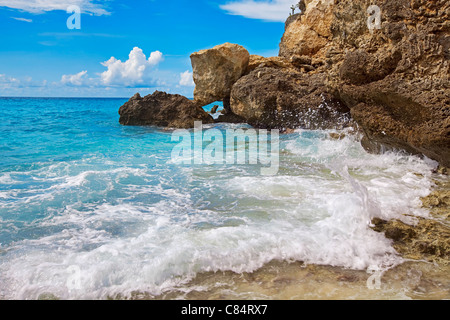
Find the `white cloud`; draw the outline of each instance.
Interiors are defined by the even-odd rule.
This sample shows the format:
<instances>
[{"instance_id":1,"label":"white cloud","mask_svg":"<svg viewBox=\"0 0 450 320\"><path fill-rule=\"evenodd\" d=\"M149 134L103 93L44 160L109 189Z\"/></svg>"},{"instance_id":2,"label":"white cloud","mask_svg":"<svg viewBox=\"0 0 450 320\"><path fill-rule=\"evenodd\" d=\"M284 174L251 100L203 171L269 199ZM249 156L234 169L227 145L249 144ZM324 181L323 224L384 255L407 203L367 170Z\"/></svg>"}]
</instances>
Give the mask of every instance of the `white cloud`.
<instances>
[{"instance_id":1,"label":"white cloud","mask_svg":"<svg viewBox=\"0 0 450 320\"><path fill-rule=\"evenodd\" d=\"M107 61L101 64L109 69L100 75L102 83L105 85L116 85L129 87L151 85L155 82L152 76L153 67L157 66L163 59L163 54L158 51L152 52L148 60L142 49L136 47L130 52L128 61L123 62L112 57Z\"/></svg>"},{"instance_id":2,"label":"white cloud","mask_svg":"<svg viewBox=\"0 0 450 320\"><path fill-rule=\"evenodd\" d=\"M33 20L31 19L22 18L18 17L10 17L13 19L20 21L31 23Z\"/></svg>"},{"instance_id":3,"label":"white cloud","mask_svg":"<svg viewBox=\"0 0 450 320\"><path fill-rule=\"evenodd\" d=\"M92 0L0 0L0 7L6 7L32 13L41 13L50 11L61 10L66 11L69 6L74 5L79 6L83 13L88 13L98 15L106 15L111 14L98 1Z\"/></svg>"},{"instance_id":4,"label":"white cloud","mask_svg":"<svg viewBox=\"0 0 450 320\"><path fill-rule=\"evenodd\" d=\"M195 86L195 84L193 80L193 73L188 70L180 74L180 80L179 85L184 86L190 87Z\"/></svg>"},{"instance_id":5,"label":"white cloud","mask_svg":"<svg viewBox=\"0 0 450 320\"><path fill-rule=\"evenodd\" d=\"M61 83L65 85L81 86L85 84L86 84L87 76L87 71L82 71L78 73L73 75L63 75L61 79Z\"/></svg>"},{"instance_id":6,"label":"white cloud","mask_svg":"<svg viewBox=\"0 0 450 320\"><path fill-rule=\"evenodd\" d=\"M13 89L34 88L39 88L44 87L48 84L47 83L44 79L44 81L37 81L33 80L31 76L26 76L20 79L9 76L4 74L0 74L0 89Z\"/></svg>"},{"instance_id":7,"label":"white cloud","mask_svg":"<svg viewBox=\"0 0 450 320\"><path fill-rule=\"evenodd\" d=\"M4 74L0 74L0 88L7 88L20 86L20 80L16 79L17 78L10 77Z\"/></svg>"},{"instance_id":8,"label":"white cloud","mask_svg":"<svg viewBox=\"0 0 450 320\"><path fill-rule=\"evenodd\" d=\"M247 18L278 22L285 22L285 21L289 15L290 9L291 6L296 4L299 2L296 0L266 0L262 1L250 0L242 0L238 1L235 1L219 6L229 14L243 16Z\"/></svg>"},{"instance_id":9,"label":"white cloud","mask_svg":"<svg viewBox=\"0 0 450 320\"><path fill-rule=\"evenodd\" d=\"M0 83L9 82L10 80L11 79L15 79L10 77L9 77L4 74L0 74Z\"/></svg>"}]
</instances>

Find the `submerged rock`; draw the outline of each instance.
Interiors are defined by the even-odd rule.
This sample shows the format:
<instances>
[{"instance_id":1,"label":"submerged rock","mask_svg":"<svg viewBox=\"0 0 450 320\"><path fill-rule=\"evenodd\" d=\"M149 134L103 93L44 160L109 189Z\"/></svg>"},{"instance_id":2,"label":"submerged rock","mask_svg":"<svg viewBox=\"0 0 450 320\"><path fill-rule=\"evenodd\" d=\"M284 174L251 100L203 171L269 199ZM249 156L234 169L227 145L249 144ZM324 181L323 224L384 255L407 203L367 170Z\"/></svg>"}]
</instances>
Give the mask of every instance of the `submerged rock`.
<instances>
[{"instance_id":1,"label":"submerged rock","mask_svg":"<svg viewBox=\"0 0 450 320\"><path fill-rule=\"evenodd\" d=\"M422 199L423 207L430 210L431 219L419 218L416 225L409 225L397 220L387 221L377 218L373 220L374 230L378 232L383 232L387 238L393 240L394 248L405 258L417 260L426 260L446 265L450 265L450 187L450 183L441 183L437 182L437 188L428 196Z\"/></svg>"},{"instance_id":2,"label":"submerged rock","mask_svg":"<svg viewBox=\"0 0 450 320\"><path fill-rule=\"evenodd\" d=\"M440 263L445 265L450 262L450 229L443 224L433 220L419 218L419 222L414 226L408 225L398 220L386 221L378 219L374 219L374 231L383 232L387 238L393 240L393 246L404 258L418 260L425 260Z\"/></svg>"},{"instance_id":3,"label":"submerged rock","mask_svg":"<svg viewBox=\"0 0 450 320\"><path fill-rule=\"evenodd\" d=\"M123 125L149 125L173 128L194 128L194 121L201 121L205 124L214 122L213 118L196 103L183 96L168 94L164 92L157 91L150 95L146 96L142 98L138 93L134 96L119 109L120 118L119 122Z\"/></svg>"}]
</instances>

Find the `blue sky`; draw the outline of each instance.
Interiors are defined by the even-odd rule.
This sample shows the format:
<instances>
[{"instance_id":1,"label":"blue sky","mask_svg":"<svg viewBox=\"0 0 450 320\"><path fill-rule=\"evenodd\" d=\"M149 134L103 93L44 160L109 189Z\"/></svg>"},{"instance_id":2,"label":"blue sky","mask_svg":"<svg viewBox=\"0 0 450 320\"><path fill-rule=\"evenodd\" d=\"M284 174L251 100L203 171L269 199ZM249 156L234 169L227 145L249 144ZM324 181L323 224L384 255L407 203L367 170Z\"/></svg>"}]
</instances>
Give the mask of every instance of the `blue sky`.
<instances>
[{"instance_id":1,"label":"blue sky","mask_svg":"<svg viewBox=\"0 0 450 320\"><path fill-rule=\"evenodd\" d=\"M181 0L171 1L163 0L109 1L79 0L0 0L0 27L2 31L0 37L0 96L79 97L128 97L139 91L143 95L159 90L193 96L192 70L189 57L193 52L227 42L242 44L252 54L267 56L277 55L279 43L284 30L284 20L289 14L289 8L296 0L199 0L195 1ZM81 29L69 29L66 22L73 14L66 11L71 4L81 8Z\"/></svg>"}]
</instances>

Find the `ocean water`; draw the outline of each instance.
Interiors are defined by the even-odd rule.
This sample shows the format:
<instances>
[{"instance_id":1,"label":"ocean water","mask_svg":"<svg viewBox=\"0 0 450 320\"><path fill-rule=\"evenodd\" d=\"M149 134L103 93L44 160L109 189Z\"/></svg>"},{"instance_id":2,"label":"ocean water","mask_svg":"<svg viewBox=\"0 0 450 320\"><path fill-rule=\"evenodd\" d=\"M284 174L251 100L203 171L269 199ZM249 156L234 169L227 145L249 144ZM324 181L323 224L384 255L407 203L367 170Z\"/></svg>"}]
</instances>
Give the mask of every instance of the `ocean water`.
<instances>
[{"instance_id":1,"label":"ocean water","mask_svg":"<svg viewBox=\"0 0 450 320\"><path fill-rule=\"evenodd\" d=\"M151 127L124 127L118 124L118 109L127 99L56 99L0 98L0 299L36 299L46 294L63 299L103 299L120 295L125 298L135 292L144 292L156 296L184 286L201 273L231 271L236 273L255 272L273 261L301 261L307 264L334 266L357 270L382 270L403 263L389 241L369 227L372 217L395 218L414 224L414 216L428 216L428 212L421 208L420 198L428 195L433 187L432 172L436 165L433 161L399 153L372 155L363 150L356 135L346 131L298 131L280 136L280 169L276 176L263 176L256 165L176 165L171 160L171 153L176 143L171 140L173 132ZM207 126L222 130L241 127L227 123ZM346 134L342 139L334 139L331 133Z\"/></svg>"}]
</instances>

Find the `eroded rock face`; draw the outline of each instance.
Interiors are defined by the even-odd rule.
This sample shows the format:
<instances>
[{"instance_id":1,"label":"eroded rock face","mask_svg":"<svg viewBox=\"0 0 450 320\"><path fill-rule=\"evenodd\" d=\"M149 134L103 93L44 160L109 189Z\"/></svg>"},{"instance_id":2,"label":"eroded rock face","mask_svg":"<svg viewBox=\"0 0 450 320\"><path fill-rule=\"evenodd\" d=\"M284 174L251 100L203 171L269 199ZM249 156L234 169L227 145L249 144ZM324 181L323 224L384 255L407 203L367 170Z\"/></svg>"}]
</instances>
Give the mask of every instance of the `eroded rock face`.
<instances>
[{"instance_id":1,"label":"eroded rock face","mask_svg":"<svg viewBox=\"0 0 450 320\"><path fill-rule=\"evenodd\" d=\"M134 96L119 109L120 118L119 122L123 125L149 125L172 128L194 128L194 121L201 121L206 124L214 122L213 118L198 105L185 97L180 95L173 95L157 91L150 95L146 96L142 98L138 93Z\"/></svg>"},{"instance_id":2,"label":"eroded rock face","mask_svg":"<svg viewBox=\"0 0 450 320\"><path fill-rule=\"evenodd\" d=\"M293 127L327 128L333 119L337 121L335 127L341 126L340 115L335 117L333 112L343 113L341 106L334 108L335 101L342 101L351 111L351 115L365 134L363 144L367 150L375 152L388 149L398 149L425 155L440 162L444 166L450 167L450 2L446 0L381 0L376 3L381 11L381 24L379 29L369 28L368 24L370 0L309 0L304 14L293 15L287 20L284 35L280 44L279 57L265 58L258 56L249 56L245 49L228 44L193 55L194 77L196 83L195 96L200 105L223 99L225 109L238 115L255 126L284 128ZM323 109L323 101L331 101L327 104L334 111L330 112Z\"/></svg>"},{"instance_id":3,"label":"eroded rock face","mask_svg":"<svg viewBox=\"0 0 450 320\"><path fill-rule=\"evenodd\" d=\"M240 79L233 87L231 94L231 111L245 119L251 125L256 127L284 129L294 128L317 129L342 128L351 124L349 110L345 106L325 92L325 74L313 74L309 75L296 70L264 67L259 67Z\"/></svg>"},{"instance_id":4,"label":"eroded rock face","mask_svg":"<svg viewBox=\"0 0 450 320\"><path fill-rule=\"evenodd\" d=\"M193 77L196 85L194 93L194 100L201 106L207 105L216 101L221 101L230 96L232 85L246 72L249 62L250 55L247 50L242 46L235 44L226 43L207 50L203 50L192 54L191 59L193 70Z\"/></svg>"},{"instance_id":5,"label":"eroded rock face","mask_svg":"<svg viewBox=\"0 0 450 320\"><path fill-rule=\"evenodd\" d=\"M310 55L308 56L324 54L332 34L331 27L333 19L334 0L314 0L312 1L306 1L307 7L305 13L301 15L296 15L288 19L286 25L286 29L280 44L280 49L279 56L288 59L295 55Z\"/></svg>"},{"instance_id":6,"label":"eroded rock face","mask_svg":"<svg viewBox=\"0 0 450 320\"><path fill-rule=\"evenodd\" d=\"M287 60L281 57L265 57L257 55L250 55L249 61L245 74L248 74L254 70L259 67L285 68L292 68L293 66L290 61Z\"/></svg>"},{"instance_id":7,"label":"eroded rock face","mask_svg":"<svg viewBox=\"0 0 450 320\"><path fill-rule=\"evenodd\" d=\"M344 0L337 3L334 8L335 17L332 22L333 40L328 47L328 66L330 70L328 84L331 90L351 108L352 115L366 134L365 145L370 151L377 151L383 148L403 149L413 153L423 154L438 161L445 166L450 166L450 2L446 0L401 0L379 1L382 17L381 29L371 32L367 26L367 9L371 2L363 0L357 1Z\"/></svg>"}]
</instances>

